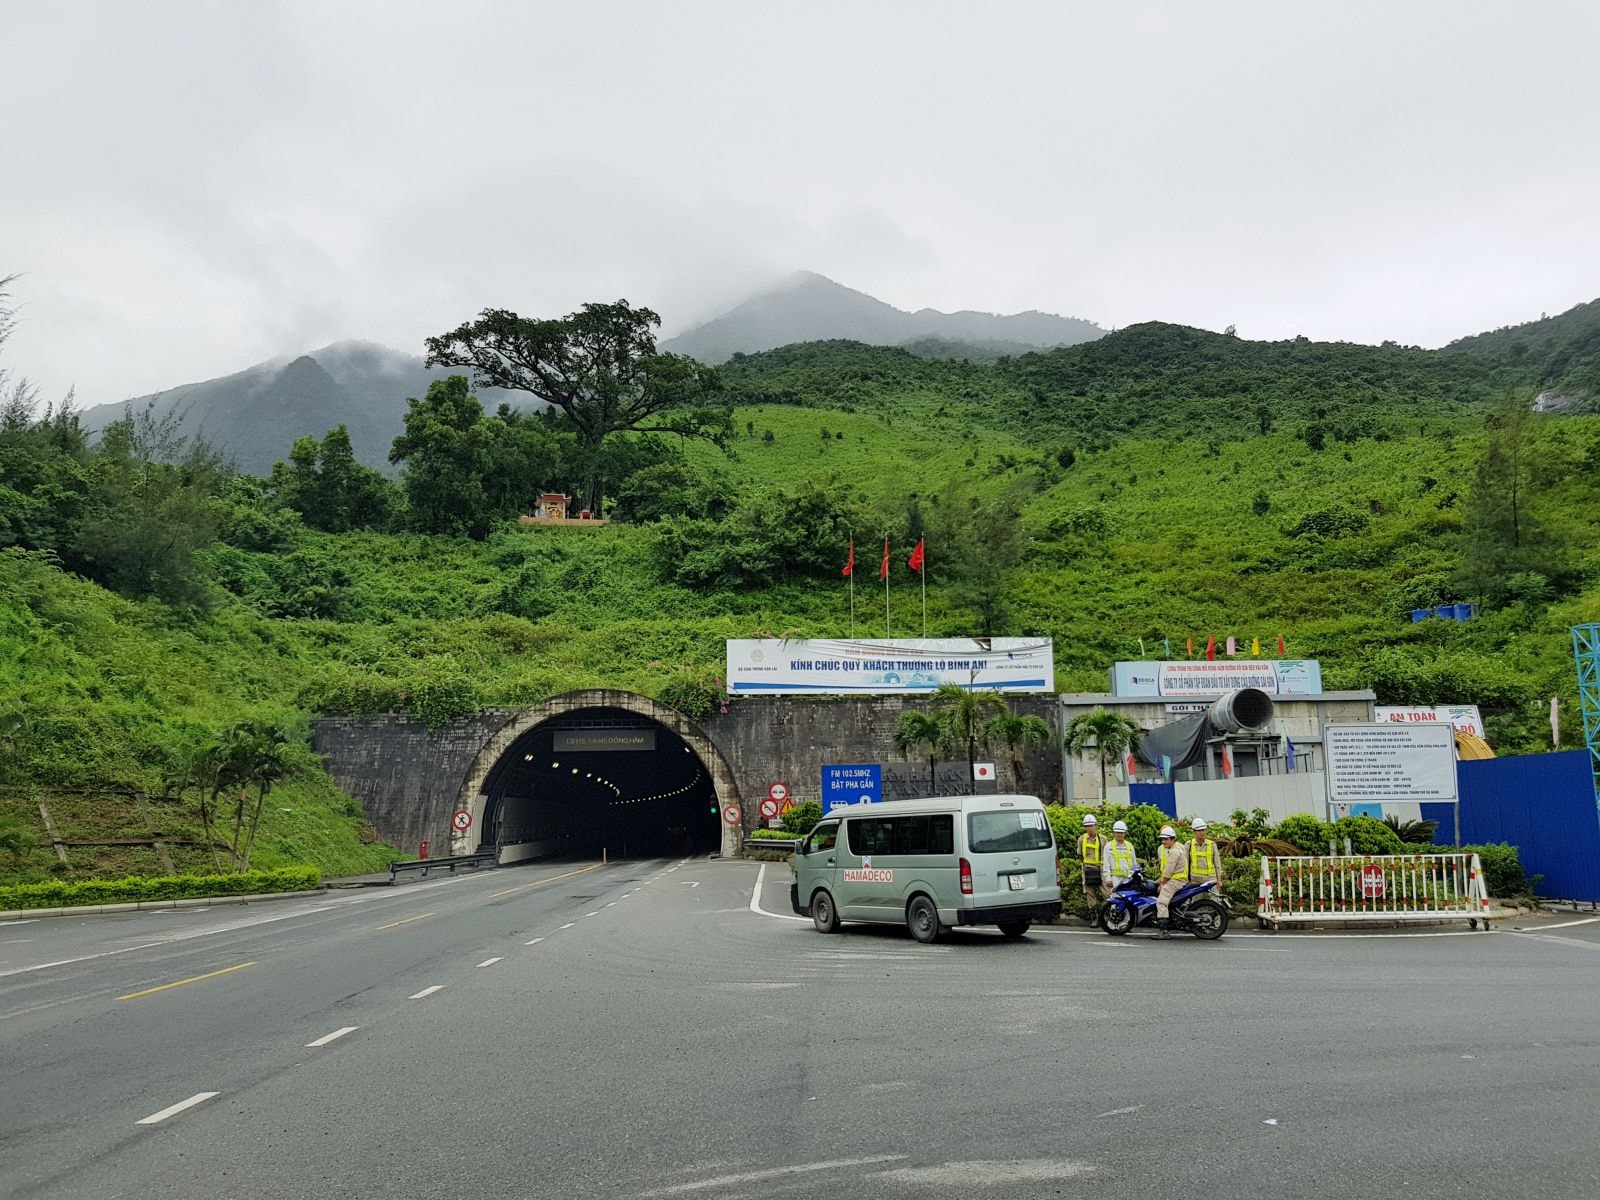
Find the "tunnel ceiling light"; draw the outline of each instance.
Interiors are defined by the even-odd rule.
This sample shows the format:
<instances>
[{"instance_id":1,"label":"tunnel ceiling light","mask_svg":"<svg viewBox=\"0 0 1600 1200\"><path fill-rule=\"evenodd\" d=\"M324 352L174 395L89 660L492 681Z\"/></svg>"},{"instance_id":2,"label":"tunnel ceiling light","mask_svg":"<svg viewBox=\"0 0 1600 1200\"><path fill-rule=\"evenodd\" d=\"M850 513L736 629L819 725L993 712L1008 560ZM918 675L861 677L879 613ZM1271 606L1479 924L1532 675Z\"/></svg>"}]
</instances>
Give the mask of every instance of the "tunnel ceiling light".
<instances>
[{"instance_id":1,"label":"tunnel ceiling light","mask_svg":"<svg viewBox=\"0 0 1600 1200\"><path fill-rule=\"evenodd\" d=\"M552 761L551 766L552 769L556 769L560 767L559 761Z\"/></svg>"}]
</instances>

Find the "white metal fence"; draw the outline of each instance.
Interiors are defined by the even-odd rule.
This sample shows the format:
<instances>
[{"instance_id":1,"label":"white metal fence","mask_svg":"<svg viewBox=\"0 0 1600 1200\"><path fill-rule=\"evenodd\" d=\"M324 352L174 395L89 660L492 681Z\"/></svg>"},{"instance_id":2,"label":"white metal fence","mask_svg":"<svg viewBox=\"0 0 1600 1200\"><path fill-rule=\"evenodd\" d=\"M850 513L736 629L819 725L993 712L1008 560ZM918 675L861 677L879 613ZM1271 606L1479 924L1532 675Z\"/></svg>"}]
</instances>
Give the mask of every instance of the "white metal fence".
<instances>
[{"instance_id":1,"label":"white metal fence","mask_svg":"<svg viewBox=\"0 0 1600 1200\"><path fill-rule=\"evenodd\" d=\"M1488 898L1478 854L1419 854L1415 855L1263 857L1258 899L1258 915L1264 924L1298 923L1466 920L1474 927L1488 927Z\"/></svg>"}]
</instances>

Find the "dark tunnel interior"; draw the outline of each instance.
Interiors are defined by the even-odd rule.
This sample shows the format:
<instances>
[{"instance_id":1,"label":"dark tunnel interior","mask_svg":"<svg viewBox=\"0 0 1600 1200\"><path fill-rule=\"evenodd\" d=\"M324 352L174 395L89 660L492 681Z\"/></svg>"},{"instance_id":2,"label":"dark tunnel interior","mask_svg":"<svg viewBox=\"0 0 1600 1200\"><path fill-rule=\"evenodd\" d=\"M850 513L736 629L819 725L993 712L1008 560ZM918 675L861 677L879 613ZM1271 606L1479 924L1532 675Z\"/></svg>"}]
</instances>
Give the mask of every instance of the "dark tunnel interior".
<instances>
[{"instance_id":1,"label":"dark tunnel interior","mask_svg":"<svg viewBox=\"0 0 1600 1200\"><path fill-rule=\"evenodd\" d=\"M484 845L524 846L528 857L606 853L615 858L661 857L711 853L720 848L721 823L713 783L699 756L672 731L646 717L620 709L598 708L573 712L538 725L521 736L494 767L485 783Z\"/></svg>"}]
</instances>

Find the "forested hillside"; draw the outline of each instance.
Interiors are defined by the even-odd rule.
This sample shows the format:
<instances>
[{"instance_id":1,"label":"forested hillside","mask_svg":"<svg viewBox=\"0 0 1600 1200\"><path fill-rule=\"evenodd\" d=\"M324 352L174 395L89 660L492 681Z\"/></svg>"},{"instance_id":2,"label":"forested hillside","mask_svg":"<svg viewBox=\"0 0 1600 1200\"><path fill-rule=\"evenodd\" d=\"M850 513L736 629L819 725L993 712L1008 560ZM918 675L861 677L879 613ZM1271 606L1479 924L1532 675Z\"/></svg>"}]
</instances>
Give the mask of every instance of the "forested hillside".
<instances>
[{"instance_id":1,"label":"forested hillside","mask_svg":"<svg viewBox=\"0 0 1600 1200\"><path fill-rule=\"evenodd\" d=\"M1531 376L1541 389L1555 393L1559 402L1587 410L1599 407L1600 395L1600 299L1576 306L1562 314L1453 341L1445 351L1498 359Z\"/></svg>"},{"instance_id":2,"label":"forested hillside","mask_svg":"<svg viewBox=\"0 0 1600 1200\"><path fill-rule=\"evenodd\" d=\"M257 862L316 861L328 870L361 869L382 857L309 754L311 715L402 710L442 723L482 705L526 703L584 685L630 688L702 714L719 700L723 638L761 634L839 635L851 627L844 561L852 538L859 558L857 633L884 634L876 554L891 539L891 634L921 633L910 547L927 539L929 635L1050 634L1062 690L1103 690L1110 661L1228 634L1322 659L1330 687L1373 686L1385 702L1479 703L1501 752L1547 747L1549 697L1576 705L1566 627L1600 617L1600 417L1530 414L1537 379L1504 357L1300 342L1259 343L1172 326L1143 324L1082 346L982 363L923 359L902 350L831 341L739 357L711 377L668 357L634 364L673 405L595 434L590 411L486 412L463 377L436 381L409 405L393 482L355 462L343 432L312 428L268 477L234 477L204 443L137 413L91 440L68 413L37 414L13 402L0 415L0 816L26 824L40 790L76 789L113 807L114 791L172 795L184 807L185 763L240 724L282 731L289 750L262 817ZM545 489L592 491L613 523L601 528L520 527L515 518ZM1410 623L1410 608L1462 598L1485 605L1475 621ZM600 306L583 319L638 332L641 310ZM505 332L462 327L456 346Z\"/></svg>"}]
</instances>

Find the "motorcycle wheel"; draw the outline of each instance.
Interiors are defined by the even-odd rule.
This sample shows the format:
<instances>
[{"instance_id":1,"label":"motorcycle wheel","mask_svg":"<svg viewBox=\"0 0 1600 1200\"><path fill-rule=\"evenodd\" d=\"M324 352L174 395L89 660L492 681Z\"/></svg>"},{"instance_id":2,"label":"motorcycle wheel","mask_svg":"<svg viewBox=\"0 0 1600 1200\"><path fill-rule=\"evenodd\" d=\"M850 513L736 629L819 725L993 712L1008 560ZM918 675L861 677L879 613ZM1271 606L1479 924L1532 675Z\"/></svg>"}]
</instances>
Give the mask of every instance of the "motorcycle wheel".
<instances>
[{"instance_id":1,"label":"motorcycle wheel","mask_svg":"<svg viewBox=\"0 0 1600 1200\"><path fill-rule=\"evenodd\" d=\"M1127 905L1107 905L1102 906L1100 913L1100 924L1106 933L1113 936L1127 935L1134 927L1136 920L1134 909Z\"/></svg>"},{"instance_id":2,"label":"motorcycle wheel","mask_svg":"<svg viewBox=\"0 0 1600 1200\"><path fill-rule=\"evenodd\" d=\"M1183 918L1196 937L1205 940L1216 940L1225 934L1230 922L1230 915L1225 905L1211 896L1197 898L1183 909Z\"/></svg>"}]
</instances>

